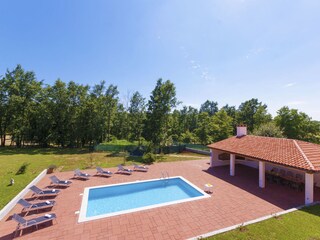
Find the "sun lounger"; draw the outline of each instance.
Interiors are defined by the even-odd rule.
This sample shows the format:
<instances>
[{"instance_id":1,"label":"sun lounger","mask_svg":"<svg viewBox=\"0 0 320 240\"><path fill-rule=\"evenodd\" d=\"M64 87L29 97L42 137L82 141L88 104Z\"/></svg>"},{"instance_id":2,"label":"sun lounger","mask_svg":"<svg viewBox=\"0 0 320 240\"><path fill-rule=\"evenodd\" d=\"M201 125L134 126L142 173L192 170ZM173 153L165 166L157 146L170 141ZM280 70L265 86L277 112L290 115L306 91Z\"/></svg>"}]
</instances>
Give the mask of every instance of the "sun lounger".
<instances>
[{"instance_id":1,"label":"sun lounger","mask_svg":"<svg viewBox=\"0 0 320 240\"><path fill-rule=\"evenodd\" d=\"M131 175L133 171L133 170L125 168L121 165L118 165L118 169L117 173L126 174Z\"/></svg>"},{"instance_id":2,"label":"sun lounger","mask_svg":"<svg viewBox=\"0 0 320 240\"><path fill-rule=\"evenodd\" d=\"M60 192L60 190L52 189L48 190L44 190L40 189L34 185L29 189L34 193L32 194L38 198L39 197L50 197L57 196Z\"/></svg>"},{"instance_id":3,"label":"sun lounger","mask_svg":"<svg viewBox=\"0 0 320 240\"><path fill-rule=\"evenodd\" d=\"M17 232L26 228L34 226L38 229L38 225L43 223L51 221L55 219L56 219L56 215L53 213L49 214L46 214L42 216L38 217L28 220L24 219L24 218L17 214L13 214L13 215L12 219L18 222L17 228L16 228L14 237L16 236Z\"/></svg>"},{"instance_id":4,"label":"sun lounger","mask_svg":"<svg viewBox=\"0 0 320 240\"><path fill-rule=\"evenodd\" d=\"M92 176L86 173L82 173L79 169L76 169L74 172L74 176L75 178L86 179L84 180L90 179L88 178Z\"/></svg>"},{"instance_id":5,"label":"sun lounger","mask_svg":"<svg viewBox=\"0 0 320 240\"><path fill-rule=\"evenodd\" d=\"M141 165L134 164L134 170L136 171L140 171L147 172L148 171L148 167Z\"/></svg>"},{"instance_id":6,"label":"sun lounger","mask_svg":"<svg viewBox=\"0 0 320 240\"><path fill-rule=\"evenodd\" d=\"M68 180L61 180L59 179L55 176L51 176L49 177L51 181L51 185L56 186L70 186L70 185L72 182Z\"/></svg>"},{"instance_id":7,"label":"sun lounger","mask_svg":"<svg viewBox=\"0 0 320 240\"><path fill-rule=\"evenodd\" d=\"M20 199L18 202L19 204L23 206L23 208L21 212L28 212L30 211L43 209L47 208L51 208L57 203L54 201L47 201L36 203L31 203L23 199Z\"/></svg>"},{"instance_id":8,"label":"sun lounger","mask_svg":"<svg viewBox=\"0 0 320 240\"><path fill-rule=\"evenodd\" d=\"M107 170L107 171L104 170L100 167L96 167L97 173L96 172L97 175L110 177L112 174L112 172Z\"/></svg>"}]
</instances>

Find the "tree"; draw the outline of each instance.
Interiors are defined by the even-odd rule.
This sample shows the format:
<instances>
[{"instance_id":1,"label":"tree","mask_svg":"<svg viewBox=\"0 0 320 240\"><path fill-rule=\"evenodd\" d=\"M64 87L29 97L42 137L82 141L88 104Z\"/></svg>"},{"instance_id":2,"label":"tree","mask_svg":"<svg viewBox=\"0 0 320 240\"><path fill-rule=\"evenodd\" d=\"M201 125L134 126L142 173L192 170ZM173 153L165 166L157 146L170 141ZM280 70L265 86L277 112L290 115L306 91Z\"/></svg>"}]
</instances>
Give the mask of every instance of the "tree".
<instances>
[{"instance_id":1,"label":"tree","mask_svg":"<svg viewBox=\"0 0 320 240\"><path fill-rule=\"evenodd\" d=\"M212 134L210 134L213 129L212 123L212 119L207 112L203 112L199 114L198 122L198 126L196 130L195 131L196 135L199 140L201 144L205 145L211 142L212 142Z\"/></svg>"},{"instance_id":2,"label":"tree","mask_svg":"<svg viewBox=\"0 0 320 240\"><path fill-rule=\"evenodd\" d=\"M145 100L141 94L137 91L136 91L132 96L130 100L130 105L128 110L129 112L130 133L129 137L133 142L134 140L139 142L139 146L141 143L141 137L143 132L144 126L144 122L146 117L145 112L146 107Z\"/></svg>"},{"instance_id":3,"label":"tree","mask_svg":"<svg viewBox=\"0 0 320 240\"><path fill-rule=\"evenodd\" d=\"M236 128L237 124L236 113L237 115L236 107L234 106L230 106L227 104L221 108L221 110L225 110L228 116L232 118L232 122L231 125L233 129L233 135L236 134Z\"/></svg>"},{"instance_id":4,"label":"tree","mask_svg":"<svg viewBox=\"0 0 320 240\"><path fill-rule=\"evenodd\" d=\"M212 118L213 128L214 129L213 136L213 140L215 141L219 141L227 138L233 135L233 128L232 123L233 119L229 116L228 116L227 112L223 109L222 109L216 113Z\"/></svg>"},{"instance_id":5,"label":"tree","mask_svg":"<svg viewBox=\"0 0 320 240\"><path fill-rule=\"evenodd\" d=\"M7 72L1 82L1 88L0 95L1 99L0 103L1 115L0 125L2 138L2 144L5 145L5 140L7 132L11 133L13 139L18 147L28 138L30 138L30 120L32 112L35 110L35 101L41 89L42 82L37 81L34 72L30 71L26 71L18 64L17 67L12 71L7 70Z\"/></svg>"},{"instance_id":6,"label":"tree","mask_svg":"<svg viewBox=\"0 0 320 240\"><path fill-rule=\"evenodd\" d=\"M213 116L218 110L218 103L216 102L207 100L206 102L201 105L200 109L200 113L205 112L206 112L210 115L208 116Z\"/></svg>"},{"instance_id":7,"label":"tree","mask_svg":"<svg viewBox=\"0 0 320 240\"><path fill-rule=\"evenodd\" d=\"M258 99L253 98L253 99L246 101L240 105L237 114L236 119L237 117L237 124L246 124L250 133L254 128L256 124L261 124L261 122L265 123L264 121L268 120L269 118L268 114L266 110L267 109L267 105L266 104L262 104L262 102L259 102Z\"/></svg>"},{"instance_id":8,"label":"tree","mask_svg":"<svg viewBox=\"0 0 320 240\"><path fill-rule=\"evenodd\" d=\"M181 142L185 143L189 143L194 144L199 142L199 140L196 135L197 134L192 133L188 131L184 132L186 133L182 133L180 140Z\"/></svg>"},{"instance_id":9,"label":"tree","mask_svg":"<svg viewBox=\"0 0 320 240\"><path fill-rule=\"evenodd\" d=\"M125 109L123 105L124 104L119 103L117 107L117 109L114 120L113 119L112 135L116 137L118 139L129 139L129 124L128 113Z\"/></svg>"},{"instance_id":10,"label":"tree","mask_svg":"<svg viewBox=\"0 0 320 240\"><path fill-rule=\"evenodd\" d=\"M306 141L317 142L318 140L318 136L320 131L319 126L316 121L312 121L312 120L306 113L300 112L296 109L290 109L286 106L278 110L277 114L278 114L275 118L276 125L279 126L285 136L289 138L302 140Z\"/></svg>"},{"instance_id":11,"label":"tree","mask_svg":"<svg viewBox=\"0 0 320 240\"><path fill-rule=\"evenodd\" d=\"M117 110L118 98L119 91L117 90L117 86L115 86L111 84L107 89L105 95L105 102L104 102L106 109L106 121L107 137L107 141L110 141L111 139L111 132L112 122L115 117L116 111Z\"/></svg>"},{"instance_id":12,"label":"tree","mask_svg":"<svg viewBox=\"0 0 320 240\"><path fill-rule=\"evenodd\" d=\"M268 122L263 124L262 124L257 128L254 129L253 134L253 135L269 137L273 137L280 138L284 137L282 132L280 128L273 122Z\"/></svg>"},{"instance_id":13,"label":"tree","mask_svg":"<svg viewBox=\"0 0 320 240\"><path fill-rule=\"evenodd\" d=\"M179 125L181 126L182 130L182 132L191 131L189 132L194 132L197 127L198 121L198 117L199 113L197 109L190 106L184 106L180 111L180 116Z\"/></svg>"},{"instance_id":14,"label":"tree","mask_svg":"<svg viewBox=\"0 0 320 240\"><path fill-rule=\"evenodd\" d=\"M168 128L168 124L169 114L174 107L177 105L176 92L175 85L168 80L166 82L162 82L162 79L159 79L154 90L153 90L148 103L146 132L145 133L146 139L152 142L156 146L163 147L169 138L170 138Z\"/></svg>"},{"instance_id":15,"label":"tree","mask_svg":"<svg viewBox=\"0 0 320 240\"><path fill-rule=\"evenodd\" d=\"M70 132L69 130L70 116L69 117L70 108L69 97L67 88L65 83L59 79L58 79L52 87L48 87L49 105L50 113L52 120L52 131L51 140L57 144L63 147L67 145L68 136Z\"/></svg>"},{"instance_id":16,"label":"tree","mask_svg":"<svg viewBox=\"0 0 320 240\"><path fill-rule=\"evenodd\" d=\"M254 124L254 129L259 127L264 124L269 123L272 121L272 117L271 114L268 113L266 108L263 106L259 106L253 116Z\"/></svg>"}]
</instances>

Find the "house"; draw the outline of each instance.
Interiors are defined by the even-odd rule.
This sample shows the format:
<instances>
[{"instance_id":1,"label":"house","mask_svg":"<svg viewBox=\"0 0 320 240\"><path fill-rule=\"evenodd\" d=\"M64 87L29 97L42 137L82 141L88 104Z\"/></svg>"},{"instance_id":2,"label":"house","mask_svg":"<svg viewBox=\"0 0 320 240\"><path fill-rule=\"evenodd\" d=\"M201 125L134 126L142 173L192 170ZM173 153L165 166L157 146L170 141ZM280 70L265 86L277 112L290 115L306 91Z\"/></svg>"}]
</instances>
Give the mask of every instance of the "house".
<instances>
[{"instance_id":1,"label":"house","mask_svg":"<svg viewBox=\"0 0 320 240\"><path fill-rule=\"evenodd\" d=\"M247 130L246 126L242 125L237 127L237 135L221 141L208 145L211 152L211 156L210 167L214 167L224 165L230 165L230 175L233 176L236 174L236 165L240 164L259 169L259 188L265 188L266 184L266 172L270 172L274 168L282 169L282 171L291 172L294 176L298 175L303 176L301 180L304 184L305 194L305 204L311 204L314 200L314 186L319 185L320 187L320 145L298 140L281 138L264 137L260 136L247 135Z\"/></svg>"}]
</instances>

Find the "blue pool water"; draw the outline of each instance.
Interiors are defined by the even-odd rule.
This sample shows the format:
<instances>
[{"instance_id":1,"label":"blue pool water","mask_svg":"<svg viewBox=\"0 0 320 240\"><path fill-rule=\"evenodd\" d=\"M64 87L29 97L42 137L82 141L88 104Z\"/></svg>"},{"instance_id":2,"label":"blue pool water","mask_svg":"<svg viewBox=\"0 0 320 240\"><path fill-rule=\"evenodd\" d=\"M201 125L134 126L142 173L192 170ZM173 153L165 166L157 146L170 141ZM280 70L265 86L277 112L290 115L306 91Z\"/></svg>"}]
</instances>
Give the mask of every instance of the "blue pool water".
<instances>
[{"instance_id":1,"label":"blue pool water","mask_svg":"<svg viewBox=\"0 0 320 240\"><path fill-rule=\"evenodd\" d=\"M126 184L102 187L89 189L86 217L90 217L107 214L138 208L175 201L203 196L205 195L179 177L175 177L177 178L173 178L162 180L156 180Z\"/></svg>"}]
</instances>

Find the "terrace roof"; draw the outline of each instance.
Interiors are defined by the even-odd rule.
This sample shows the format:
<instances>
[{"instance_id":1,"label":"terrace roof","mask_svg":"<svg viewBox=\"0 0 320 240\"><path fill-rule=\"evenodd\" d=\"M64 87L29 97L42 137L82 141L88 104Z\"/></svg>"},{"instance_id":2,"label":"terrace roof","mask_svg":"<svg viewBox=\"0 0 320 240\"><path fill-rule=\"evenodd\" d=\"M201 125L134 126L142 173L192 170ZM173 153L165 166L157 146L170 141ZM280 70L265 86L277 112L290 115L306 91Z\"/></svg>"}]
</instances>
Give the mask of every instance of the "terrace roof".
<instances>
[{"instance_id":1,"label":"terrace roof","mask_svg":"<svg viewBox=\"0 0 320 240\"><path fill-rule=\"evenodd\" d=\"M231 137L227 139L208 145L209 148L235 154L268 162L287 166L311 172L320 172L320 145L303 141L283 138L262 137L260 136L246 135L241 137Z\"/></svg>"}]
</instances>

